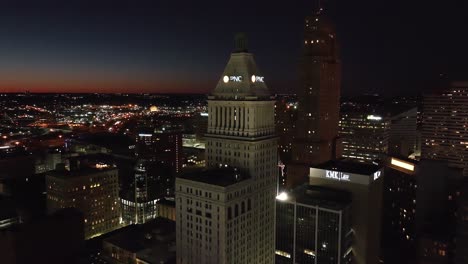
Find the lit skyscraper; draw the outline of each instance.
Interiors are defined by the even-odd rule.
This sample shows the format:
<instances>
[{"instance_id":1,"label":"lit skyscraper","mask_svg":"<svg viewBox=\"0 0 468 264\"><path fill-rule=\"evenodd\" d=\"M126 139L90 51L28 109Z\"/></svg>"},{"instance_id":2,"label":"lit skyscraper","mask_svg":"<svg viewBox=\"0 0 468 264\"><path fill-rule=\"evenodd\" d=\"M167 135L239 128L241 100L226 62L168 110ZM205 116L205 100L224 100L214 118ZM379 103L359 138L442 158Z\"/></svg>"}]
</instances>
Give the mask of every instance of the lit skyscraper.
<instances>
[{"instance_id":1,"label":"lit skyscraper","mask_svg":"<svg viewBox=\"0 0 468 264\"><path fill-rule=\"evenodd\" d=\"M270 94L262 76L257 68L252 54L247 51L246 38L239 34L236 39L236 47L216 87L208 99L208 129L206 150L207 160L206 170L181 176L176 179L177 263L181 264L196 263L265 263L274 264L275 246L275 202L277 175L277 139L275 135L274 110L275 101Z\"/></svg>"},{"instance_id":2,"label":"lit skyscraper","mask_svg":"<svg viewBox=\"0 0 468 264\"><path fill-rule=\"evenodd\" d=\"M461 169L465 178L468 176L468 88L468 82L454 82L446 89L426 95L423 102L422 146L422 158L446 161L450 167ZM468 186L466 179L460 183L456 183L461 187L460 195L457 199L459 210L457 215L458 219L457 224L456 244L455 257L455 263L466 263L468 260L468 254L465 249L468 244L468 216L466 208L468 207Z\"/></svg>"},{"instance_id":3,"label":"lit skyscraper","mask_svg":"<svg viewBox=\"0 0 468 264\"><path fill-rule=\"evenodd\" d=\"M458 83L453 83L451 87L440 92L427 95L424 97L423 108L422 147L422 158L448 161L450 166L465 169L464 176L468 175L467 165L468 161L468 82L460 82Z\"/></svg>"},{"instance_id":4,"label":"lit skyscraper","mask_svg":"<svg viewBox=\"0 0 468 264\"><path fill-rule=\"evenodd\" d=\"M341 77L341 69L338 52L338 47L334 25L328 20L319 4L315 4L314 14L305 19L305 27L303 47L300 69L301 86L298 92L299 96L298 119L296 127L296 137L292 145L292 163L289 167L287 180L290 187L307 181L308 167L328 161L336 156L336 141L338 134L339 108Z\"/></svg>"}]
</instances>

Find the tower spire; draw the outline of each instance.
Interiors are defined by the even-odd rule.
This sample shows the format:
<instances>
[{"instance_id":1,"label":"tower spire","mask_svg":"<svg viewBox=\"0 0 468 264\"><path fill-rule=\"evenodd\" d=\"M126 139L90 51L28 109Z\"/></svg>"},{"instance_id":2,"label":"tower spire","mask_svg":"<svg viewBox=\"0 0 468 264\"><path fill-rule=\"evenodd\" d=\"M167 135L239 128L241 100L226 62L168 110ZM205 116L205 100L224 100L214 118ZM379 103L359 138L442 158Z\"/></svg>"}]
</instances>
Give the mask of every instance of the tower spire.
<instances>
[{"instance_id":1,"label":"tower spire","mask_svg":"<svg viewBox=\"0 0 468 264\"><path fill-rule=\"evenodd\" d=\"M248 52L248 39L245 33L241 32L235 35L235 52L237 53L244 52Z\"/></svg>"}]
</instances>

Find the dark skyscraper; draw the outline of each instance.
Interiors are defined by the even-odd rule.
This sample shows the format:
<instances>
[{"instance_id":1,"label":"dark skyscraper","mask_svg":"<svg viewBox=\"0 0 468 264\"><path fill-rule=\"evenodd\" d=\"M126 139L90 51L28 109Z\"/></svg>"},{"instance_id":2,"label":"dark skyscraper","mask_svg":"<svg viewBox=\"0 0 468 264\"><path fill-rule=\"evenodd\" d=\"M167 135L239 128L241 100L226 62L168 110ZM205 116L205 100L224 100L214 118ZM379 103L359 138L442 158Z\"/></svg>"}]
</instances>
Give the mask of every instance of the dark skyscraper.
<instances>
[{"instance_id":1,"label":"dark skyscraper","mask_svg":"<svg viewBox=\"0 0 468 264\"><path fill-rule=\"evenodd\" d=\"M135 154L138 159L134 169L134 179L126 191L125 191L121 200L122 204L122 216L124 223L144 223L156 217L157 213L156 201L167 196L173 196L174 192L173 188L176 175L181 171L182 165L182 132L178 129L168 126L164 126L156 128L140 128L136 138Z\"/></svg>"},{"instance_id":2,"label":"dark skyscraper","mask_svg":"<svg viewBox=\"0 0 468 264\"><path fill-rule=\"evenodd\" d=\"M306 182L308 166L323 163L333 158L335 154L338 131L341 72L335 29L333 24L325 15L320 5L315 4L313 15L305 19L305 27L303 49L300 66L300 77L301 85L298 91L299 98L298 117L296 135L292 148L292 163L289 170L287 186L291 187L299 183Z\"/></svg>"},{"instance_id":3,"label":"dark skyscraper","mask_svg":"<svg viewBox=\"0 0 468 264\"><path fill-rule=\"evenodd\" d=\"M303 263L325 263L329 264L346 263L350 263L352 259L352 249L351 245L353 237L353 233L351 227L351 195L347 192L328 188L306 185L297 188L288 195L283 193L277 197L276 212L277 225L276 236L276 264Z\"/></svg>"}]
</instances>

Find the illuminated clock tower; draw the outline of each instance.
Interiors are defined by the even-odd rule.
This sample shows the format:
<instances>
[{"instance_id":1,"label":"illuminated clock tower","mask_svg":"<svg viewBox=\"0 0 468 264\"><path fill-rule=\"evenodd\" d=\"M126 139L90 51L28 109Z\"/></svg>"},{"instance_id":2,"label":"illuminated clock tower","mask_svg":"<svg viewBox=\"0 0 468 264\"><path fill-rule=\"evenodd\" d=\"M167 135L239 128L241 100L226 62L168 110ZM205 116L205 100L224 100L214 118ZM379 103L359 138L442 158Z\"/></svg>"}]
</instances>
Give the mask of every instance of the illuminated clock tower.
<instances>
[{"instance_id":1,"label":"illuminated clock tower","mask_svg":"<svg viewBox=\"0 0 468 264\"><path fill-rule=\"evenodd\" d=\"M247 51L246 37L241 34L236 37L236 49L232 54L215 88L208 97L208 122L206 152L206 170L179 176L176 180L177 219L176 223L177 241L177 264L273 264L275 260L275 202L277 182L277 138L275 133L274 110L275 100L271 95L263 77L256 65L253 55Z\"/></svg>"},{"instance_id":2,"label":"illuminated clock tower","mask_svg":"<svg viewBox=\"0 0 468 264\"><path fill-rule=\"evenodd\" d=\"M305 23L303 46L300 68L300 88L298 92L299 99L298 114L295 137L292 145L292 164L288 167L287 187L292 187L307 181L307 176L309 165L315 165L325 162L338 156L337 143L340 101L341 77L341 68L335 30L333 24L324 14L324 10L317 4L314 9L313 15L306 18Z\"/></svg>"}]
</instances>

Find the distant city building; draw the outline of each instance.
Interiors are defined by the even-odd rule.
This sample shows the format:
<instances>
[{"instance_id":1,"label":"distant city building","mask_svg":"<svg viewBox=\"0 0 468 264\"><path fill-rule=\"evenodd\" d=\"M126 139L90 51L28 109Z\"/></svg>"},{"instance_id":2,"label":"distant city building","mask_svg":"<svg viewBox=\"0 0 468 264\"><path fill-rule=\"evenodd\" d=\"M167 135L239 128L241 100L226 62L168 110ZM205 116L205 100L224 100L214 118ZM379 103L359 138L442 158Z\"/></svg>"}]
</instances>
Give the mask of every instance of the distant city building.
<instances>
[{"instance_id":1,"label":"distant city building","mask_svg":"<svg viewBox=\"0 0 468 264\"><path fill-rule=\"evenodd\" d=\"M181 172L183 162L182 141L182 133L180 129L169 127L171 126L163 126L156 128L144 128L140 129L136 137L135 153L138 158L150 161L155 161L168 165L175 174Z\"/></svg>"},{"instance_id":2,"label":"distant city building","mask_svg":"<svg viewBox=\"0 0 468 264\"><path fill-rule=\"evenodd\" d=\"M449 161L449 166L465 169L465 175L468 175L468 147L468 82L455 82L447 89L424 96L423 107L423 114L422 135L423 139L422 154L423 158Z\"/></svg>"},{"instance_id":3,"label":"distant city building","mask_svg":"<svg viewBox=\"0 0 468 264\"><path fill-rule=\"evenodd\" d=\"M61 150L53 149L40 154L35 160L35 172L36 174L48 172L54 170L59 163L62 163L62 155L60 151Z\"/></svg>"},{"instance_id":4,"label":"distant city building","mask_svg":"<svg viewBox=\"0 0 468 264\"><path fill-rule=\"evenodd\" d=\"M415 154L417 141L417 108L413 102L407 102L399 98L383 98L375 94L371 95L367 94L344 101L341 106L340 114L339 133L341 140L343 157L355 160L361 162L371 163L377 160L383 160L387 154L406 157Z\"/></svg>"},{"instance_id":5,"label":"distant city building","mask_svg":"<svg viewBox=\"0 0 468 264\"><path fill-rule=\"evenodd\" d=\"M87 167L73 167L69 170L61 168L47 174L46 178L47 196L47 209L50 214L62 208L76 208L84 214L84 232L87 239L112 231L119 227L120 205L118 202L119 182L117 169L97 164L95 168Z\"/></svg>"},{"instance_id":6,"label":"distant city building","mask_svg":"<svg viewBox=\"0 0 468 264\"><path fill-rule=\"evenodd\" d=\"M424 96L423 105L422 138L421 158L446 161L450 167L457 168L463 170L463 175L468 177L468 82L453 82L448 87L438 91L433 92ZM459 264L468 262L468 252L464 249L468 244L468 219L463 209L464 207L468 207L468 195L466 195L468 185L460 184L465 189L460 189L460 195L452 198L457 200L459 211L457 226L456 242L455 263Z\"/></svg>"},{"instance_id":7,"label":"distant city building","mask_svg":"<svg viewBox=\"0 0 468 264\"><path fill-rule=\"evenodd\" d=\"M164 170L165 166L157 167L157 165L161 163L146 161L148 160L138 160L134 169L134 179L129 188L123 192L121 200L122 216L122 221L127 224L140 224L155 218L157 215L157 209L156 202L161 198L170 193L167 190L172 182L170 178L172 174L169 169Z\"/></svg>"},{"instance_id":8,"label":"distant city building","mask_svg":"<svg viewBox=\"0 0 468 264\"><path fill-rule=\"evenodd\" d=\"M134 176L132 181L126 186L121 194L122 219L125 224L143 223L157 217L157 201L162 198L169 196L174 196L174 184L176 175L181 172L183 161L182 138L181 130L170 126L161 126L156 128L139 128L136 137L135 153L137 160L134 170Z\"/></svg>"},{"instance_id":9,"label":"distant city building","mask_svg":"<svg viewBox=\"0 0 468 264\"><path fill-rule=\"evenodd\" d=\"M291 193L282 193L277 197L276 210L276 264L315 263L352 263L352 251L353 233L351 227L351 196L349 193L328 188L305 185L298 187Z\"/></svg>"},{"instance_id":10,"label":"distant city building","mask_svg":"<svg viewBox=\"0 0 468 264\"><path fill-rule=\"evenodd\" d=\"M420 156L420 145L418 142L418 134L419 132L417 124L418 112L418 107L412 107L404 110L395 111L391 116L390 121L391 122L389 131L388 152L390 155L394 155L406 157L410 156L412 154L416 154L416 156Z\"/></svg>"},{"instance_id":11,"label":"distant city building","mask_svg":"<svg viewBox=\"0 0 468 264\"><path fill-rule=\"evenodd\" d=\"M384 171L382 167L376 165L354 162L343 160L334 160L310 168L310 185L330 188L351 193L352 204L350 214L351 228L353 234L351 256L353 263L360 264L368 264L379 263L380 251L380 240L381 228L383 181Z\"/></svg>"},{"instance_id":12,"label":"distant city building","mask_svg":"<svg viewBox=\"0 0 468 264\"><path fill-rule=\"evenodd\" d=\"M290 187L307 182L308 168L312 165L316 165L328 161L336 156L340 102L341 82L341 64L339 58L337 38L333 23L326 16L318 1L315 1L317 6L313 9L313 15L306 18L304 28L303 53L300 66L300 76L301 84L298 94L299 101L295 140L292 145L292 163L288 164L287 186Z\"/></svg>"},{"instance_id":13,"label":"distant city building","mask_svg":"<svg viewBox=\"0 0 468 264\"><path fill-rule=\"evenodd\" d=\"M367 112L363 113L359 112L350 112L346 113L342 113L339 125L340 127L340 135L342 142L342 156L345 158L349 158L359 162L364 162L371 163L376 160L381 160L388 152L388 142L389 138L390 122L389 118L381 115L371 114Z\"/></svg>"},{"instance_id":14,"label":"distant city building","mask_svg":"<svg viewBox=\"0 0 468 264\"><path fill-rule=\"evenodd\" d=\"M278 145L278 151L280 160L284 163L289 164L292 158L291 154L292 147L292 143L295 137L295 131L297 115L297 104L295 96L289 95L277 95L277 101L275 105L275 114L276 132L278 136L279 140Z\"/></svg>"},{"instance_id":15,"label":"distant city building","mask_svg":"<svg viewBox=\"0 0 468 264\"><path fill-rule=\"evenodd\" d=\"M247 39L241 34L236 37L236 47L216 87L208 99L208 129L206 150L207 160L207 170L181 176L176 179L177 264L200 263L211 264L226 263L274 263L275 241L275 202L277 178L277 139L275 135L274 110L274 100L270 95L263 76L258 70L252 54L247 52Z\"/></svg>"},{"instance_id":16,"label":"distant city building","mask_svg":"<svg viewBox=\"0 0 468 264\"><path fill-rule=\"evenodd\" d=\"M149 264L170 264L174 263L176 254L175 237L175 222L161 218L156 218L144 224L138 225L131 225L118 230L109 237L103 240L103 251L100 258L108 263L118 264L122 263Z\"/></svg>"},{"instance_id":17,"label":"distant city building","mask_svg":"<svg viewBox=\"0 0 468 264\"><path fill-rule=\"evenodd\" d=\"M208 113L204 112L201 112L195 116L194 124L194 128L196 137L197 140L205 142L205 134L207 133L208 125Z\"/></svg>"}]
</instances>

